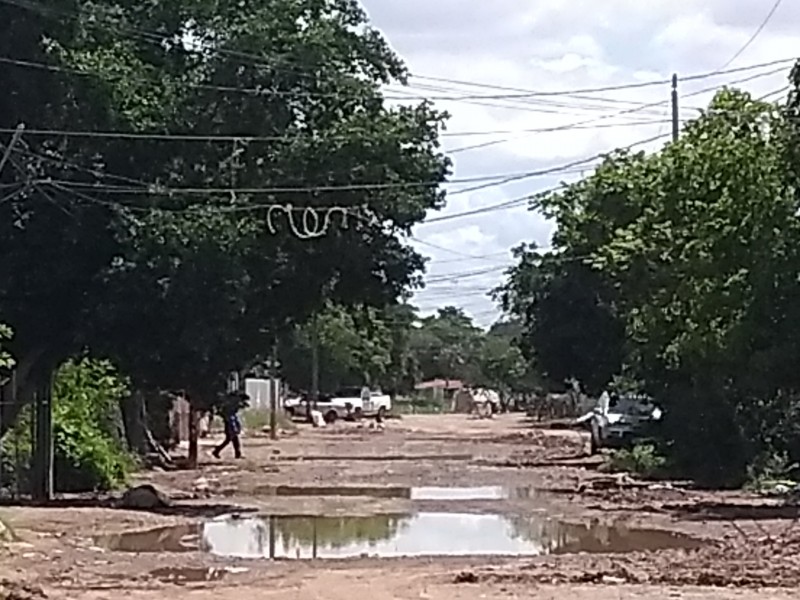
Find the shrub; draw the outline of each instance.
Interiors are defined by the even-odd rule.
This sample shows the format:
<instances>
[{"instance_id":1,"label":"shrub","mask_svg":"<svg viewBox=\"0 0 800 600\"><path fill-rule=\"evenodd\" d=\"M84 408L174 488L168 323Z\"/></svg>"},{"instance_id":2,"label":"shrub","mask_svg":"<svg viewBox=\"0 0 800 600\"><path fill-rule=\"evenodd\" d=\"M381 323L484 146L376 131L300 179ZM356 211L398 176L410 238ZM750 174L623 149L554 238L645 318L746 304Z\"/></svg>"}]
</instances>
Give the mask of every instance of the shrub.
<instances>
[{"instance_id":1,"label":"shrub","mask_svg":"<svg viewBox=\"0 0 800 600\"><path fill-rule=\"evenodd\" d=\"M54 465L56 489L62 491L108 490L124 484L134 465L132 457L126 450L119 403L129 393L127 380L119 375L111 363L104 360L95 360L85 357L79 360L68 360L57 372L53 394L53 431L55 450Z\"/></svg>"},{"instance_id":2,"label":"shrub","mask_svg":"<svg viewBox=\"0 0 800 600\"><path fill-rule=\"evenodd\" d=\"M124 484L135 463L125 446L119 403L128 392L127 382L108 361L96 360L85 357L78 360L69 360L58 369L54 382L52 416L54 453L54 485L57 492L80 492L112 489ZM21 411L14 428L2 439L4 469L14 475L19 492L29 490L32 462L32 409L28 406Z\"/></svg>"},{"instance_id":3,"label":"shrub","mask_svg":"<svg viewBox=\"0 0 800 600\"><path fill-rule=\"evenodd\" d=\"M654 477L662 473L667 464L666 458L658 452L657 448L652 444L644 443L635 445L630 449L621 449L614 451L609 460L608 465L609 469L616 472L631 472L646 478Z\"/></svg>"},{"instance_id":4,"label":"shrub","mask_svg":"<svg viewBox=\"0 0 800 600\"><path fill-rule=\"evenodd\" d=\"M760 454L747 468L747 480L744 487L750 490L759 491L771 488L777 483L788 482L793 482L793 474L798 470L798 464L790 462L789 454L782 452Z\"/></svg>"}]
</instances>

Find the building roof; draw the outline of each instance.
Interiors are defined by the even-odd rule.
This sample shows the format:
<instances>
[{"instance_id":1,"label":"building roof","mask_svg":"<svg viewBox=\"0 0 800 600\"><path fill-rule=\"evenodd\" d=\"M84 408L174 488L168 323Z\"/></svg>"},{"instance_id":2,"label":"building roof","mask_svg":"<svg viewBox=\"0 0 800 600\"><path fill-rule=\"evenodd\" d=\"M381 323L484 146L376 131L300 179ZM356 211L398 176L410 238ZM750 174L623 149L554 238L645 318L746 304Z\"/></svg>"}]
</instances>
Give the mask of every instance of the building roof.
<instances>
[{"instance_id":1,"label":"building roof","mask_svg":"<svg viewBox=\"0 0 800 600\"><path fill-rule=\"evenodd\" d=\"M439 389L446 390L458 390L463 388L464 386L463 382L459 380L455 380L433 379L434 380L424 381L416 385L414 389L418 390Z\"/></svg>"}]
</instances>

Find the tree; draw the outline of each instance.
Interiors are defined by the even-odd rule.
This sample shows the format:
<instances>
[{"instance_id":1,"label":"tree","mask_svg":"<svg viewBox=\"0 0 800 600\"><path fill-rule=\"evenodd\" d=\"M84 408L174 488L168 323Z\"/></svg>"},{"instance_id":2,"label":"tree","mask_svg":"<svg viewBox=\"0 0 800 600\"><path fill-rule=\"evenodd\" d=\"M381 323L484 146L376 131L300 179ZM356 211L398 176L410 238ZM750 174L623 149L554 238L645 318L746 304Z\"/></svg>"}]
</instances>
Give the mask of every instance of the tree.
<instances>
[{"instance_id":1,"label":"tree","mask_svg":"<svg viewBox=\"0 0 800 600\"><path fill-rule=\"evenodd\" d=\"M523 394L532 391L537 379L533 375L530 362L525 358L519 344L521 332L521 327L513 321L500 321L491 326L484 336L479 357L481 383L486 387L496 390L500 393L503 407L507 408L511 396Z\"/></svg>"},{"instance_id":2,"label":"tree","mask_svg":"<svg viewBox=\"0 0 800 600\"><path fill-rule=\"evenodd\" d=\"M514 250L519 263L510 270L508 281L495 293L506 311L523 321L520 343L527 359L535 364L541 376L553 387L560 388L570 379L577 379L590 391L600 391L621 368L624 342L624 324L615 313L612 300L613 290L604 280L603 276L580 262L579 249L570 248L556 254L543 255L533 246L523 246Z\"/></svg>"},{"instance_id":3,"label":"tree","mask_svg":"<svg viewBox=\"0 0 800 600\"><path fill-rule=\"evenodd\" d=\"M476 380L479 375L478 358L482 340L482 332L462 310L454 307L446 307L438 310L435 315L421 319L420 327L411 332L410 348L417 358L421 377L426 380L435 378L465 380L469 382Z\"/></svg>"},{"instance_id":4,"label":"tree","mask_svg":"<svg viewBox=\"0 0 800 600\"><path fill-rule=\"evenodd\" d=\"M243 6L235 0L148 4L75 0L70 6L48 1L41 8L0 5L1 53L56 66L59 71L17 70L0 105L3 127L25 122L29 129L122 131L131 137L27 136L21 152L14 152L14 169L2 174L3 182L19 188L19 195L1 206L0 252L11 259L0 265L0 311L17 330L15 345L21 364L38 363L43 374L72 350L88 345L111 357L142 386L187 390L197 407L208 408L227 370L243 366L285 332L331 301L342 306L387 304L417 282L423 260L401 237L430 210L441 207L444 193L438 188L450 166L438 149L438 131L446 117L427 105L387 108L379 87L390 81L405 82L406 70L354 0L264 0ZM300 207L345 207L350 221L347 231L336 226L342 214L328 215L336 224L314 240L296 238L288 218L264 207L291 202ZM158 137L165 132L207 136L207 140ZM305 213L290 208L295 228Z\"/></svg>"},{"instance_id":5,"label":"tree","mask_svg":"<svg viewBox=\"0 0 800 600\"><path fill-rule=\"evenodd\" d=\"M791 138L787 133L787 121L775 107L734 90L722 90L700 118L687 124L680 139L654 155L614 153L590 177L570 186L564 192L540 198L538 205L558 220L556 245L560 261L578 264L595 282L586 287L608 302L609 314L625 321L624 375L644 381L645 387L667 406L665 445L676 465L691 474L718 481L741 481L748 466L776 453L800 458L800 432L797 425L799 379L793 366L799 347L795 326L800 294L800 254L795 171L788 161ZM536 302L523 292L520 301L535 307L525 326L537 319Z\"/></svg>"},{"instance_id":6,"label":"tree","mask_svg":"<svg viewBox=\"0 0 800 600\"><path fill-rule=\"evenodd\" d=\"M391 336L389 328L382 319L377 309L362 307L347 308L330 305L294 332L289 343L284 345L282 361L288 381L296 387L308 389L310 381L312 340L316 338L319 344L320 370L320 383L323 390L331 391L343 386L378 385L387 372L391 359Z\"/></svg>"},{"instance_id":7,"label":"tree","mask_svg":"<svg viewBox=\"0 0 800 600\"><path fill-rule=\"evenodd\" d=\"M414 332L419 323L417 309L412 305L405 303L400 303L387 307L384 311L384 322L387 326L391 335L390 361L383 382L384 389L396 394L411 392L420 378L419 366L411 346Z\"/></svg>"}]
</instances>

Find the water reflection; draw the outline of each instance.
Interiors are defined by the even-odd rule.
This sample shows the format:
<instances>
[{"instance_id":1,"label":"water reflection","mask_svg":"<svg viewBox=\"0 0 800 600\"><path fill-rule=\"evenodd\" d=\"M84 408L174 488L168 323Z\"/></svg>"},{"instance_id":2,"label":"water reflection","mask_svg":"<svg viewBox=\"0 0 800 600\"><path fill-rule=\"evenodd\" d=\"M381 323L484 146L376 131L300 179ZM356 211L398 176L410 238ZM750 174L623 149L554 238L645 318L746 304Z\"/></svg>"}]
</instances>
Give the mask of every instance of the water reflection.
<instances>
[{"instance_id":1,"label":"water reflection","mask_svg":"<svg viewBox=\"0 0 800 600\"><path fill-rule=\"evenodd\" d=\"M585 525L567 524L550 519L543 515L517 518L493 514L470 514L429 512L406 516L341 517L282 517L235 519L219 519L206 524L203 531L203 547L216 555L247 558L342 558L362 556L392 557L409 556L506 555L525 556L582 552L607 553L654 550L668 548L696 548L702 545L701 541L682 535L666 531L629 528L621 523L606 525L596 522Z\"/></svg>"},{"instance_id":2,"label":"water reflection","mask_svg":"<svg viewBox=\"0 0 800 600\"><path fill-rule=\"evenodd\" d=\"M409 499L419 501L488 500L505 500L528 499L536 497L536 491L529 487L485 486L471 487L447 487L437 486L415 487L367 486L293 486L283 485L257 488L257 493L261 495L316 497L336 496L341 497L355 497L360 496L367 497Z\"/></svg>"},{"instance_id":3,"label":"water reflection","mask_svg":"<svg viewBox=\"0 0 800 600\"><path fill-rule=\"evenodd\" d=\"M503 500L531 499L537 495L528 487L484 486L478 487L416 487L410 489L410 499L420 501L448 501Z\"/></svg>"}]
</instances>

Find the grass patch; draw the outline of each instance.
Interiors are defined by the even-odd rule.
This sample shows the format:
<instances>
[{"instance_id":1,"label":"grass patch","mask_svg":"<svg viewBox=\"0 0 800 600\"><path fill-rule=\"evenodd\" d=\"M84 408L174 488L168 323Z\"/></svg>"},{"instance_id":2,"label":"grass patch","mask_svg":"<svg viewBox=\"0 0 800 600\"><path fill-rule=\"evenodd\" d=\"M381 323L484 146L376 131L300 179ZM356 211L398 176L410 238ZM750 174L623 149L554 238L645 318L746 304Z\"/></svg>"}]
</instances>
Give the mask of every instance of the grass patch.
<instances>
[{"instance_id":1,"label":"grass patch","mask_svg":"<svg viewBox=\"0 0 800 600\"><path fill-rule=\"evenodd\" d=\"M655 445L647 443L635 444L632 448L615 450L610 456L607 463L608 470L612 472L624 472L636 474L644 478L652 478L663 474L667 466L667 459L658 450Z\"/></svg>"},{"instance_id":2,"label":"grass patch","mask_svg":"<svg viewBox=\"0 0 800 600\"><path fill-rule=\"evenodd\" d=\"M241 419L243 428L247 431L254 431L261 432L269 428L270 422L270 411L264 409L248 408L241 412ZM279 430L294 430L296 426L289 417L282 409L277 412L277 426Z\"/></svg>"},{"instance_id":3,"label":"grass patch","mask_svg":"<svg viewBox=\"0 0 800 600\"><path fill-rule=\"evenodd\" d=\"M398 415L407 414L441 414L445 412L441 403L439 402L424 398L398 398L393 403L392 412Z\"/></svg>"}]
</instances>

